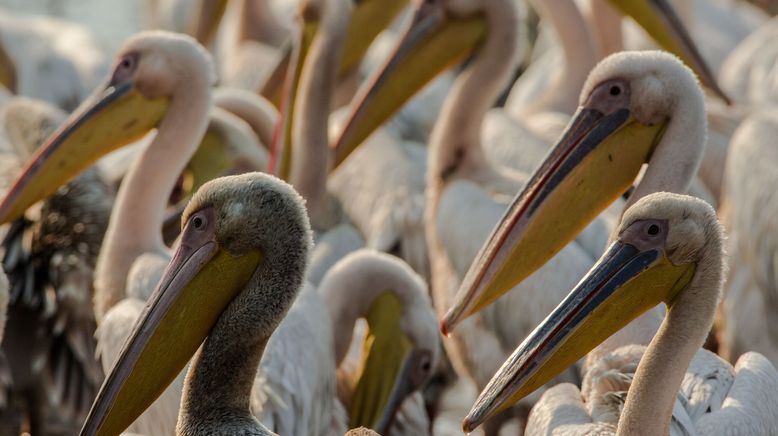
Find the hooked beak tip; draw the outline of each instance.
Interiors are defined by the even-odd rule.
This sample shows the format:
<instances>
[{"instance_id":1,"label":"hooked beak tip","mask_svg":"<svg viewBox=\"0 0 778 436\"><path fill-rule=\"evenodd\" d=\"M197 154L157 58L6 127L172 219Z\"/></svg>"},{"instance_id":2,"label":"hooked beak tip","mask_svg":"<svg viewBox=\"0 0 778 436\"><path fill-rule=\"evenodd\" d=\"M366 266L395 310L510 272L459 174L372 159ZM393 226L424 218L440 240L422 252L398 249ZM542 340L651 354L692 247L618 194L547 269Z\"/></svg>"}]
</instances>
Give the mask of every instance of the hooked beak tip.
<instances>
[{"instance_id":1,"label":"hooked beak tip","mask_svg":"<svg viewBox=\"0 0 778 436\"><path fill-rule=\"evenodd\" d=\"M470 434L474 429L474 427L471 422L469 416L465 417L462 423L462 429L465 434Z\"/></svg>"},{"instance_id":2,"label":"hooked beak tip","mask_svg":"<svg viewBox=\"0 0 778 436\"><path fill-rule=\"evenodd\" d=\"M443 336L447 337L450 335L450 331L448 327L446 319L442 319L444 320L441 320L439 325L440 331Z\"/></svg>"}]
</instances>

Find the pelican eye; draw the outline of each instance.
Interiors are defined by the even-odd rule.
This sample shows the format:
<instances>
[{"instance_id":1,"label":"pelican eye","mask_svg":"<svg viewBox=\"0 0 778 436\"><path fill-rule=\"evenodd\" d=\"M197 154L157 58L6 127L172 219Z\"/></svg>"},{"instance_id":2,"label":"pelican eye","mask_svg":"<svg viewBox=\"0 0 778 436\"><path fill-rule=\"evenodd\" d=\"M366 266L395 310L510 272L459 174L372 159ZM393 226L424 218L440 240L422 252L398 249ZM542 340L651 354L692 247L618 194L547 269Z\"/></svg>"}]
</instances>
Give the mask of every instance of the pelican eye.
<instances>
[{"instance_id":1,"label":"pelican eye","mask_svg":"<svg viewBox=\"0 0 778 436\"><path fill-rule=\"evenodd\" d=\"M609 91L610 95L615 96L617 96L621 94L621 89L619 86L615 85L611 86Z\"/></svg>"},{"instance_id":2,"label":"pelican eye","mask_svg":"<svg viewBox=\"0 0 778 436\"><path fill-rule=\"evenodd\" d=\"M651 224L647 229L647 234L651 236L655 236L659 234L661 230L659 225L655 224Z\"/></svg>"},{"instance_id":3,"label":"pelican eye","mask_svg":"<svg viewBox=\"0 0 778 436\"><path fill-rule=\"evenodd\" d=\"M205 227L205 220L203 217L199 216L195 216L192 220L192 224L196 230L203 230Z\"/></svg>"}]
</instances>

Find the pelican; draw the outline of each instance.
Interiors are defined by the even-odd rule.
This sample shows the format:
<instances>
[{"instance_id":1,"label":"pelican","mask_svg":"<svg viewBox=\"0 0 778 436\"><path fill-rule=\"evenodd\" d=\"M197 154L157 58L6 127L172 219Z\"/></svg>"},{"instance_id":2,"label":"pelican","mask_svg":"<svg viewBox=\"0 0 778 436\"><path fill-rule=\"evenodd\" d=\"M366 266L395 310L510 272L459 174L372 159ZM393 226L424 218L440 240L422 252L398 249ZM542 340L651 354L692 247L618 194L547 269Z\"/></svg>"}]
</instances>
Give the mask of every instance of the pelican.
<instances>
[{"instance_id":1,"label":"pelican","mask_svg":"<svg viewBox=\"0 0 778 436\"><path fill-rule=\"evenodd\" d=\"M372 142L362 146L372 148L361 153L362 159L350 161L330 178L329 111L334 96L335 78L348 40L350 0L328 0L324 1L306 1L302 17L317 30L302 59L296 59L293 75L299 76L298 88L288 90L298 95L286 99L296 101L294 112L285 120L287 124L292 124L291 153L289 180L306 200L313 227L329 244L328 256L322 256L318 243L314 254L313 271L323 271L341 256L354 249L363 247L366 243L351 244L352 235L357 233L346 220L351 220L366 240L368 247L401 255L416 271L425 276L427 272L427 255L421 222L423 206L423 177L413 156L400 144L385 136L380 144ZM297 45L306 44L301 39Z\"/></svg>"},{"instance_id":2,"label":"pelican","mask_svg":"<svg viewBox=\"0 0 778 436\"><path fill-rule=\"evenodd\" d=\"M465 276L455 302L441 323L448 332L460 321L484 308L531 274L561 249L593 218L630 186L643 165L647 164L645 172L626 202L626 207L650 193L661 191L685 193L700 163L705 144L706 130L705 107L702 91L693 73L676 58L664 52L619 52L606 58L591 72L581 93L580 107L560 140L513 202L484 245ZM565 219L554 219L563 214Z\"/></svg>"},{"instance_id":3,"label":"pelican","mask_svg":"<svg viewBox=\"0 0 778 436\"><path fill-rule=\"evenodd\" d=\"M419 388L428 381L439 361L440 346L436 320L424 281L403 261L393 256L371 250L360 250L344 257L327 272L319 287L319 292L326 304L333 323L334 345L334 356L343 390L338 394L349 411L349 427L365 425L383 434L428 434L429 426ZM366 319L368 331L364 333L360 362L350 362L349 345L357 334L355 328L358 317ZM392 422L399 410L397 420Z\"/></svg>"},{"instance_id":4,"label":"pelican","mask_svg":"<svg viewBox=\"0 0 778 436\"><path fill-rule=\"evenodd\" d=\"M157 126L157 134L132 166L120 187L96 265L94 283L94 308L98 326L98 347L107 347L109 338L123 342L129 325L117 323L114 332L101 324L116 304L129 296L145 302L167 262L168 252L162 241L161 230L168 198L179 175L196 149L205 132L215 77L209 55L190 37L156 31L141 33L131 38L120 51L110 79L105 87L100 87L36 153L0 205L0 221L6 222L20 216L29 205L45 197L100 156L135 139ZM114 309L119 312L113 318L136 318L142 305L133 304L131 299ZM179 394L171 392L166 407L174 423ZM148 424L152 431L172 434L159 421ZM110 362L103 361L104 368L110 366Z\"/></svg>"},{"instance_id":5,"label":"pelican","mask_svg":"<svg viewBox=\"0 0 778 436\"><path fill-rule=\"evenodd\" d=\"M778 364L778 337L775 333L778 329L774 316L776 308L775 253L776 244L773 213L777 198L769 187L776 177L773 165L778 161L778 157L772 145L774 136L778 131L778 112L773 108L755 113L744 120L732 138L730 153L725 170L724 196L721 211L722 219L729 231L728 249L731 259L720 315L718 337L722 356L732 362L747 351L756 351L763 354L774 364Z\"/></svg>"},{"instance_id":6,"label":"pelican","mask_svg":"<svg viewBox=\"0 0 778 436\"><path fill-rule=\"evenodd\" d=\"M617 412L610 422L596 422L588 411L597 405L583 404L581 392L573 385L559 385L548 390L532 412L526 434L547 434L558 432L569 434L669 434L673 418L674 434L770 434L778 424L778 402L773 394L778 388L778 371L763 355L754 352L743 355L733 368L713 353L700 349L712 325L720 295L724 269L723 232L712 207L700 199L672 193L653 193L638 200L625 212L614 241L598 262L561 303L516 350L491 381L463 422L463 430L468 433L500 409L533 391L557 372L570 365L628 323L660 302L668 305L667 314L659 330L645 349L629 386L620 416ZM718 368L703 378L687 370L707 360ZM689 416L678 420L678 402L686 407Z\"/></svg>"},{"instance_id":7,"label":"pelican","mask_svg":"<svg viewBox=\"0 0 778 436\"><path fill-rule=\"evenodd\" d=\"M302 200L289 185L259 173L221 178L204 185L197 193L184 212L181 242L149 302L106 381L81 431L82 435L118 434L137 418L179 373L191 357L192 363L186 378L177 427L177 434L273 434L255 419L250 410L252 386L258 365L270 336L290 308L302 285L312 240L310 227Z\"/></svg>"},{"instance_id":8,"label":"pelican","mask_svg":"<svg viewBox=\"0 0 778 436\"><path fill-rule=\"evenodd\" d=\"M95 357L94 316L91 309L92 287L92 273L108 220L114 193L95 169L85 172L43 202L37 211L12 223L3 239L3 268L8 275L11 288L5 339L1 346L10 380L2 426L9 432L20 432L23 421L27 420L31 433L75 432L83 421L102 381L103 373ZM66 117L61 110L47 103L17 96L3 108L4 132L20 160L28 158L38 146Z\"/></svg>"}]
</instances>

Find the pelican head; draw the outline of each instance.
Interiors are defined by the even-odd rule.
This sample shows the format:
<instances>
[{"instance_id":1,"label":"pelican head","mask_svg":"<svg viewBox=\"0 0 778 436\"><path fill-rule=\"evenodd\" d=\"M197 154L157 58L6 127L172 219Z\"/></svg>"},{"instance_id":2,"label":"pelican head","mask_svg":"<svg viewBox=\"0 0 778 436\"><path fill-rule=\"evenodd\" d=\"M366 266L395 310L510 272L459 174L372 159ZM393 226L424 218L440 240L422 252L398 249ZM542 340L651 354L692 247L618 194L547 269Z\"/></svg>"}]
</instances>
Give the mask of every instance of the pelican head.
<instances>
[{"instance_id":1,"label":"pelican head","mask_svg":"<svg viewBox=\"0 0 778 436\"><path fill-rule=\"evenodd\" d=\"M217 179L207 183L196 193L182 216L182 232L180 244L100 391L81 432L82 435L118 435L151 404L182 370L204 341L203 350L221 346L219 356L232 353L244 360L255 356L258 364L264 344L285 315L301 286L312 241L310 227L301 197L288 185L271 176L256 172ZM224 374L235 370L205 363L207 351L201 351L190 369L187 385L195 378L226 381ZM249 397L254 374L243 379L239 389ZM183 404L204 400L193 393L185 389ZM212 398L223 406L231 404L226 398ZM222 373L203 373L210 370Z\"/></svg>"},{"instance_id":2,"label":"pelican head","mask_svg":"<svg viewBox=\"0 0 778 436\"><path fill-rule=\"evenodd\" d=\"M217 80L209 54L191 37L160 31L138 33L127 41L115 59L113 71L106 84L97 89L37 151L0 204L0 223L8 222L22 215L28 207L52 193L105 154L138 139L165 121L168 106L210 105L210 90ZM207 116L207 107L201 112Z\"/></svg>"},{"instance_id":3,"label":"pelican head","mask_svg":"<svg viewBox=\"0 0 778 436\"><path fill-rule=\"evenodd\" d=\"M368 331L363 343L363 355L350 405L350 427L366 426L386 435L402 403L409 395L418 390L428 381L438 363L440 346L437 323L425 283L408 265L394 256L369 250L360 250L343 258L322 279L320 291L329 305L336 332L335 342L336 360L339 365L345 357L351 340L356 317L364 317L368 325Z\"/></svg>"},{"instance_id":4,"label":"pelican head","mask_svg":"<svg viewBox=\"0 0 778 436\"><path fill-rule=\"evenodd\" d=\"M693 73L675 57L665 52L619 52L601 61L591 72L582 90L579 108L556 144L502 217L466 274L452 307L441 322L444 333L452 330L458 321L478 311L518 284L545 263L571 241L592 220L631 186L642 166L647 163L648 169L632 198L639 198L647 193L663 190L685 192L699 165L705 141L706 125L703 94Z\"/></svg>"},{"instance_id":5,"label":"pelican head","mask_svg":"<svg viewBox=\"0 0 778 436\"><path fill-rule=\"evenodd\" d=\"M463 423L464 431L469 432L499 411L505 409L541 386L647 310L661 303L668 305L668 316L672 316L676 304L681 307L685 290L693 288L700 295L705 288L716 291L705 293L702 311L711 313L709 319L692 321L711 323L712 315L720 294L722 263L722 228L712 207L702 200L688 196L662 192L643 197L627 210L619 227L618 236L595 265L553 312L524 340L498 371L481 394Z\"/></svg>"}]
</instances>

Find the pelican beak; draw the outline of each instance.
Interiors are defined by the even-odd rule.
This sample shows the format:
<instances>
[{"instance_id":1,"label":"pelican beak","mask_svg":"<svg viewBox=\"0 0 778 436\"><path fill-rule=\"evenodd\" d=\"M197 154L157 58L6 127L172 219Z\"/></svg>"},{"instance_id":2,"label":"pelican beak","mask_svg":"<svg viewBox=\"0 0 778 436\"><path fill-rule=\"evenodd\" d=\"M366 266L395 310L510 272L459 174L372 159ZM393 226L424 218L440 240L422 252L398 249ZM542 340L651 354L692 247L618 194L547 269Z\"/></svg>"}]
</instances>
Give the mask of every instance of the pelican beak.
<instances>
[{"instance_id":1,"label":"pelican beak","mask_svg":"<svg viewBox=\"0 0 778 436\"><path fill-rule=\"evenodd\" d=\"M202 140L197 150L188 163L184 171L185 179L185 192L194 193L205 183L216 178L230 174L266 170L267 162L267 153L248 126L238 117L220 108L212 108L208 127Z\"/></svg>"},{"instance_id":2,"label":"pelican beak","mask_svg":"<svg viewBox=\"0 0 778 436\"><path fill-rule=\"evenodd\" d=\"M670 4L668 0L610 0L611 3L623 13L631 17L664 49L676 55L696 73L702 83L728 104L731 104L731 100L718 85L712 72L700 53L680 19Z\"/></svg>"},{"instance_id":3,"label":"pelican beak","mask_svg":"<svg viewBox=\"0 0 778 436\"><path fill-rule=\"evenodd\" d=\"M405 398L420 387L413 378L423 352L419 350L414 350L411 342L399 327L402 314L401 303L394 293L386 292L375 300L367 315L369 330L364 340L360 373L350 404L350 429L361 426L372 428L382 434L386 434L396 414Z\"/></svg>"},{"instance_id":4,"label":"pelican beak","mask_svg":"<svg viewBox=\"0 0 778 436\"><path fill-rule=\"evenodd\" d=\"M608 114L591 107L589 101L576 112L561 138L512 203L494 229L465 275L452 307L442 320L441 329L447 335L459 321L477 312L517 285L553 257L602 211L628 189L664 132L666 121L651 125L645 125L635 119L626 107L615 107Z\"/></svg>"},{"instance_id":5,"label":"pelican beak","mask_svg":"<svg viewBox=\"0 0 778 436\"><path fill-rule=\"evenodd\" d=\"M345 46L339 70L339 77L343 77L357 68L368 49L378 34L384 29L388 27L395 18L408 4L408 0L363 0L355 2L347 31ZM291 44L285 44L282 50L282 55L268 79L262 87L259 93L280 108L282 83L291 59Z\"/></svg>"},{"instance_id":6,"label":"pelican beak","mask_svg":"<svg viewBox=\"0 0 778 436\"><path fill-rule=\"evenodd\" d=\"M271 146L273 154L271 161L272 171L283 180L288 180L291 171L292 145L291 140L294 120L292 115L295 107L298 87L305 61L320 25L320 17L313 13L307 14L303 11L303 23L297 31L297 42L294 46L292 55L293 69L289 72L284 88L285 95L282 103L281 116L282 123L281 137L274 137L274 142Z\"/></svg>"},{"instance_id":7,"label":"pelican beak","mask_svg":"<svg viewBox=\"0 0 778 436\"><path fill-rule=\"evenodd\" d=\"M345 76L357 68L365 54L374 40L380 32L388 27L396 17L408 4L409 0L363 0L355 2L350 20L339 72L339 76Z\"/></svg>"},{"instance_id":8,"label":"pelican beak","mask_svg":"<svg viewBox=\"0 0 778 436\"><path fill-rule=\"evenodd\" d=\"M220 248L215 235L215 212L208 208L200 211L206 223L204 230L199 230L189 223L184 227L180 244L144 311L134 327L119 357L102 385L80 434L113 436L121 433L156 399L181 371L197 350L228 305L250 280L261 259L260 252L252 251L240 256L233 256Z\"/></svg>"},{"instance_id":9,"label":"pelican beak","mask_svg":"<svg viewBox=\"0 0 778 436\"><path fill-rule=\"evenodd\" d=\"M475 50L485 37L487 30L486 18L481 14L464 17L457 17L449 15L440 1L422 2L415 12L409 27L385 65L368 80L368 85L360 90L355 98L358 104L352 111L344 128L333 147L334 159L333 170L339 165L379 126L391 116L421 88L449 67L461 61Z\"/></svg>"},{"instance_id":10,"label":"pelican beak","mask_svg":"<svg viewBox=\"0 0 778 436\"><path fill-rule=\"evenodd\" d=\"M168 102L166 98L150 100L145 98L129 83L118 83L101 90L73 113L65 123L35 153L0 204L0 224L9 222L21 216L27 208L51 194L104 155L122 146L139 139L158 124L166 110Z\"/></svg>"},{"instance_id":11,"label":"pelican beak","mask_svg":"<svg viewBox=\"0 0 778 436\"><path fill-rule=\"evenodd\" d=\"M641 244L636 244L620 239L614 242L589 272L559 305L519 346L498 371L481 394L463 423L463 430L469 433L492 416L509 407L547 382L574 363L606 339L643 313L662 302L670 305L677 294L688 286L696 268L694 263L677 266L667 259L663 249L654 247L640 248Z\"/></svg>"},{"instance_id":12,"label":"pelican beak","mask_svg":"<svg viewBox=\"0 0 778 436\"><path fill-rule=\"evenodd\" d=\"M5 48L0 43L0 84L12 93L15 93L17 89L16 67L13 61L8 54Z\"/></svg>"}]
</instances>

